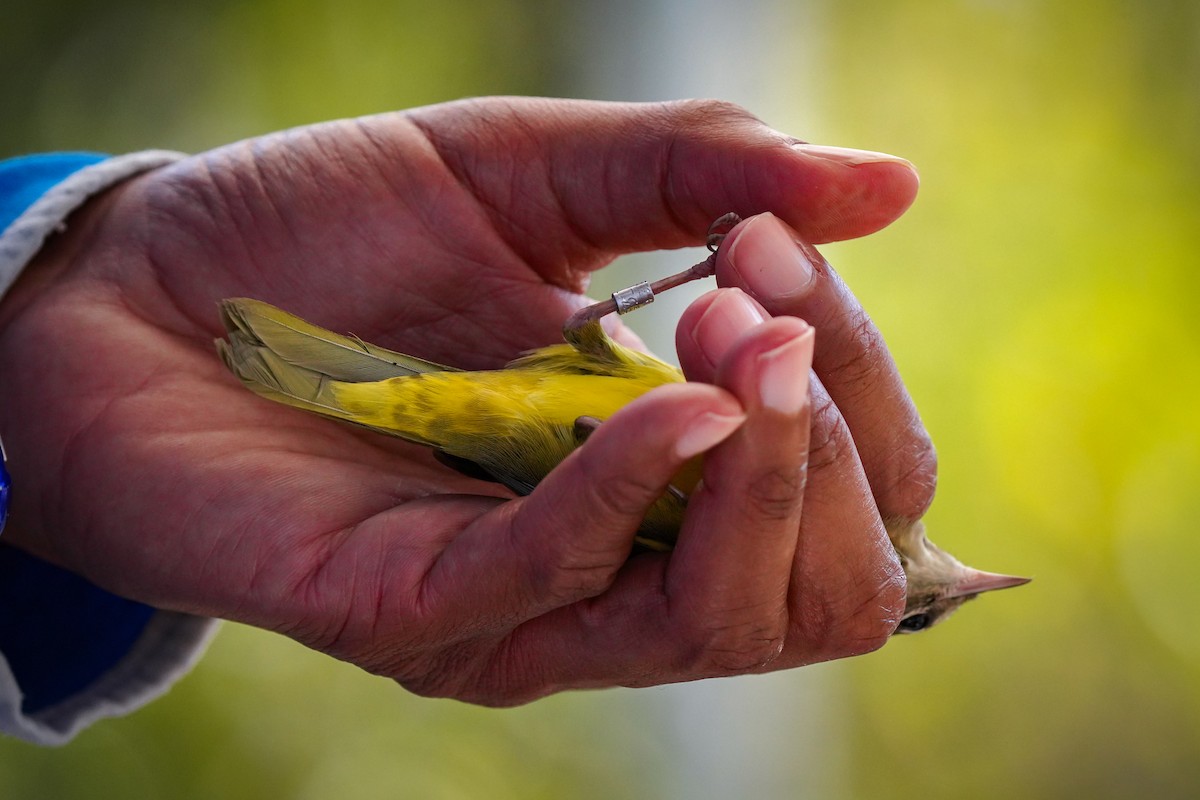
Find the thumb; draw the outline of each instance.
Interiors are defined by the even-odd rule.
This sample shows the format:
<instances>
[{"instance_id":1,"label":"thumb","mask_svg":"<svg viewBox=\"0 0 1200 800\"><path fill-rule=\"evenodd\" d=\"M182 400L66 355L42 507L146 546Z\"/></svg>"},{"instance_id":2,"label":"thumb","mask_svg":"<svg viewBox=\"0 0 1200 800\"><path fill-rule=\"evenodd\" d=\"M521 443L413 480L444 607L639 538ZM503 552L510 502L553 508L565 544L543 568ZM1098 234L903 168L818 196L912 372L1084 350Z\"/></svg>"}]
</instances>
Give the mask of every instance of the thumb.
<instances>
[{"instance_id":1,"label":"thumb","mask_svg":"<svg viewBox=\"0 0 1200 800\"><path fill-rule=\"evenodd\" d=\"M807 241L816 243L860 237L880 229L899 217L913 202L919 183L914 166L903 159L882 153L808 144L775 130L738 105L708 100L655 103L620 103L513 98L494 98L427 107L410 112L405 117L430 133L441 158L487 209L505 209L491 218L505 236L543 274L565 263L576 269L600 267L614 253L698 245L711 220L731 210L745 217L769 210L790 224ZM514 181L519 182L517 194L528 202L513 204ZM530 238L532 229L544 234Z\"/></svg>"}]
</instances>

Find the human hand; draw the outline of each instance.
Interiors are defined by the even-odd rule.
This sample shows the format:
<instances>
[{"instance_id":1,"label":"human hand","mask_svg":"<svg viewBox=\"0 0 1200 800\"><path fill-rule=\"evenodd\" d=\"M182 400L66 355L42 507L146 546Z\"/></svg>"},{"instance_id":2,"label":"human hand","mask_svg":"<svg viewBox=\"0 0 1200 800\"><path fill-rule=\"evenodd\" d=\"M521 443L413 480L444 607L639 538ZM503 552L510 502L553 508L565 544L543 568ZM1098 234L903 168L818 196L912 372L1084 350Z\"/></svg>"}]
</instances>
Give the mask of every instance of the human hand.
<instances>
[{"instance_id":1,"label":"human hand","mask_svg":"<svg viewBox=\"0 0 1200 800\"><path fill-rule=\"evenodd\" d=\"M808 464L809 405L768 408L761 390L773 359L797 378L784 394L803 396L806 325L787 318L754 325L740 294L702 298L681 323L681 360L694 383L654 393L610 420L529 497L504 503L497 488L446 472L422 449L278 409L241 390L212 354L219 297L252 295L381 345L464 368L496 367L524 349L555 341L593 271L623 252L691 245L719 213L773 211L813 242L867 234L902 213L916 190L911 168L886 158L852 165L841 154L804 149L736 109L719 104L634 105L487 99L310 127L221 148L131 181L90 204L27 273L0 308L0 375L0 426L21 483L6 538L120 593L161 607L255 623L395 679L414 691L506 705L569 687L656 683L799 664L864 651L881 644L903 607L903 581L880 522L880 513L913 513L932 484L927 442L875 331L828 270L803 293L756 285L752 276L774 275L779 252L754 251L774 223L754 221L734 232L719 264L718 279L751 290L774 313L808 311L819 329L816 369L836 406L815 383L817 448ZM746 421L710 456L676 553L628 555L633 529L702 427L744 416ZM894 467L885 454L898 441L913 457Z\"/></svg>"}]
</instances>

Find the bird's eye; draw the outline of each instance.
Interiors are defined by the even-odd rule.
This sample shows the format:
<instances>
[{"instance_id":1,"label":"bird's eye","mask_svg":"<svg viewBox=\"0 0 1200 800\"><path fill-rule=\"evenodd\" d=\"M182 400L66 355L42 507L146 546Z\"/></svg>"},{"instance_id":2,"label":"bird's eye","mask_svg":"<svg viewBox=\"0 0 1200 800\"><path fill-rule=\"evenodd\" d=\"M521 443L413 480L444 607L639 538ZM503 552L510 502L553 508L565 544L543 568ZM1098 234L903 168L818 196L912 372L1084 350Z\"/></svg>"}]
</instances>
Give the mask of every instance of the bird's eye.
<instances>
[{"instance_id":1,"label":"bird's eye","mask_svg":"<svg viewBox=\"0 0 1200 800\"><path fill-rule=\"evenodd\" d=\"M928 627L931 621L931 616L927 613L918 613L903 619L899 624L897 630L906 633L910 633L920 631Z\"/></svg>"}]
</instances>

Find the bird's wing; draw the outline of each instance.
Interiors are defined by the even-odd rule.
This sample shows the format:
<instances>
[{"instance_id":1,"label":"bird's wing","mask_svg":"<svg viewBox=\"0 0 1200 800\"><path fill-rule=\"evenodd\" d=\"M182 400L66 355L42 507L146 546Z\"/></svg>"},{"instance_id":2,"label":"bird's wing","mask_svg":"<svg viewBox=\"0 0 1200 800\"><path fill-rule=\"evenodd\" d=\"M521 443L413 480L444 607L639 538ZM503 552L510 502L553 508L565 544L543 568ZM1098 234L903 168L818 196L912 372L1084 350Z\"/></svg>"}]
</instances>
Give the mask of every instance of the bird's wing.
<instances>
[{"instance_id":1,"label":"bird's wing","mask_svg":"<svg viewBox=\"0 0 1200 800\"><path fill-rule=\"evenodd\" d=\"M340 381L371 381L430 372L451 371L452 368L369 344L355 337L339 335L311 324L302 319L261 301L245 298L227 299L221 303L221 315L231 339L239 338L249 344L266 348L286 362Z\"/></svg>"}]
</instances>

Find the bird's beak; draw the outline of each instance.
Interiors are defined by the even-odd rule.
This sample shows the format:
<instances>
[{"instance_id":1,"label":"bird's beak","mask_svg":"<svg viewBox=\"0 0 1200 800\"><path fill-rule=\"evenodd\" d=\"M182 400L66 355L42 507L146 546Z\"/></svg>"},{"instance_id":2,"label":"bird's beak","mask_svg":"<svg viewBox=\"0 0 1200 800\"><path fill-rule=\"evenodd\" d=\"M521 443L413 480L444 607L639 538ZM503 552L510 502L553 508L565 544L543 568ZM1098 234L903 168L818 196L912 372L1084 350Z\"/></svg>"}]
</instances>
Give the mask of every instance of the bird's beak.
<instances>
[{"instance_id":1,"label":"bird's beak","mask_svg":"<svg viewBox=\"0 0 1200 800\"><path fill-rule=\"evenodd\" d=\"M960 597L978 594L984 592L1018 586L1031 582L1031 578L1020 577L986 572L968 568L967 572L956 584L948 597Z\"/></svg>"}]
</instances>

